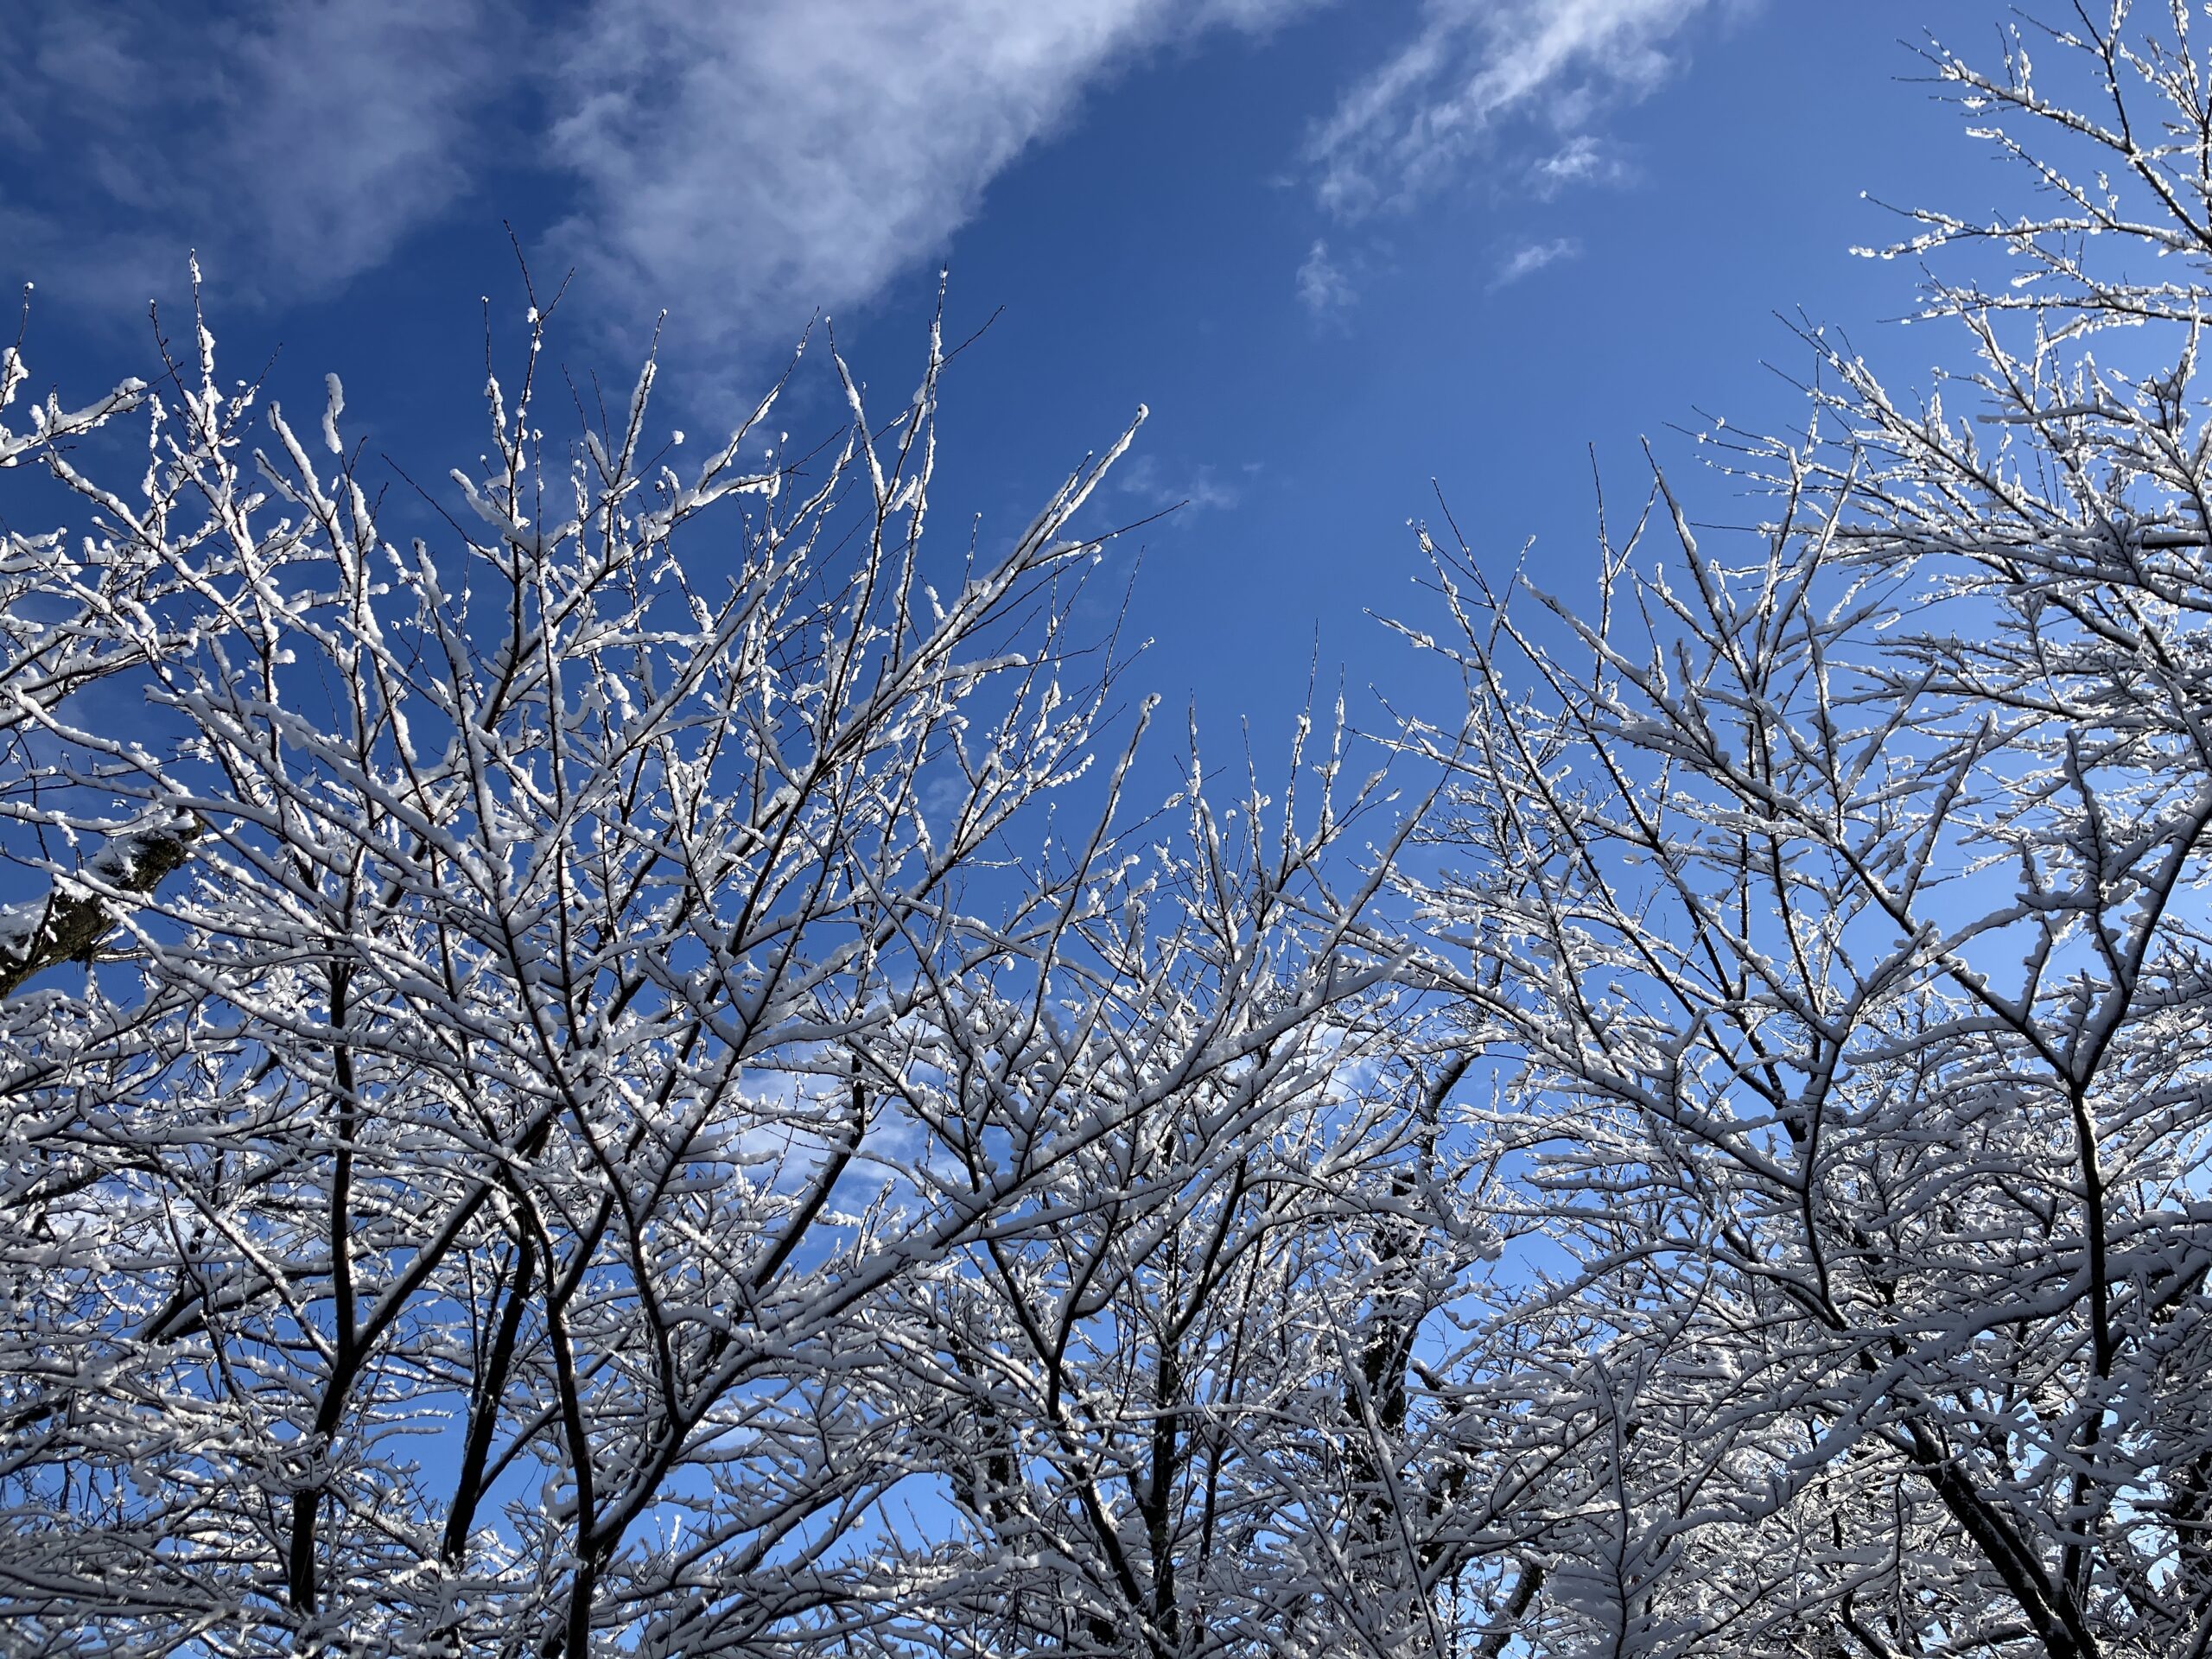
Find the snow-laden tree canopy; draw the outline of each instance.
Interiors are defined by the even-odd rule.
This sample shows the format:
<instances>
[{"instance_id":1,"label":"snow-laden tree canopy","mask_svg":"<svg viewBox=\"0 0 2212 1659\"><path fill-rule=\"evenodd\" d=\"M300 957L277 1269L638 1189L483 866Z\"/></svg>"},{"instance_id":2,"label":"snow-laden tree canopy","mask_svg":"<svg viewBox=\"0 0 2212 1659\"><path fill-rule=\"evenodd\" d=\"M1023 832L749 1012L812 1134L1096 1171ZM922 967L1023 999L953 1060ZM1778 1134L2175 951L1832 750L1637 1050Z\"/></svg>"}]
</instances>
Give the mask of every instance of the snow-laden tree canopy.
<instances>
[{"instance_id":1,"label":"snow-laden tree canopy","mask_svg":"<svg viewBox=\"0 0 2212 1659\"><path fill-rule=\"evenodd\" d=\"M1236 783L1200 763L1163 809L1129 783L1152 712L1090 593L1116 577L1090 503L1131 434L1067 477L1020 535L965 550L925 536L943 351L887 418L829 352L848 418L826 448L787 445L760 411L702 461L654 424L649 364L626 409L564 434L542 410L543 315L488 395L486 457L381 505L334 376L308 422L218 378L213 338L84 407L32 399L21 346L0 363L0 488L13 493L0 571L0 1652L1320 1656L2161 1659L2212 1651L2212 437L2196 363L2212 270L2212 78L2177 4L2018 36L1993 73L1936 49L1931 67L2030 185L2018 217L1914 216L1952 372L1909 398L1825 334L1802 435L1723 445L1720 485L1668 480L1602 536L1591 600L1535 588L1452 525L1422 530L1439 594L1403 631L1458 671L1465 697L1354 737L1340 709ZM1749 486L1762 529L1700 531L1695 490Z\"/></svg>"}]
</instances>

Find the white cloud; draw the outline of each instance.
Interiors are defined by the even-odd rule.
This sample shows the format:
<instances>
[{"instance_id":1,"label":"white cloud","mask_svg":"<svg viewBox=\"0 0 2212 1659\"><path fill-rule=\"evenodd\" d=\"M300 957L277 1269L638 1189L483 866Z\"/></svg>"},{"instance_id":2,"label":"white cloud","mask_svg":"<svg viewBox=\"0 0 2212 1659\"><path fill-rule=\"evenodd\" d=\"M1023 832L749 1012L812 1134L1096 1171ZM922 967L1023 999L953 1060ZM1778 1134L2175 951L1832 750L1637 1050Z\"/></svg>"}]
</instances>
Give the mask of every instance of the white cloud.
<instances>
[{"instance_id":1,"label":"white cloud","mask_svg":"<svg viewBox=\"0 0 2212 1659\"><path fill-rule=\"evenodd\" d=\"M678 321L714 337L750 326L787 330L817 306L837 307L873 294L896 274L937 252L976 209L987 184L1028 145L1068 118L1085 88L1142 48L1217 24L1259 29L1306 6L1310 0L1216 0L1195 9L1167 0L793 0L702 6L694 0L604 0L564 48L556 86L568 111L553 125L553 154L582 182L582 204L556 238L595 278L640 309L667 302L709 310Z\"/></svg>"},{"instance_id":2,"label":"white cloud","mask_svg":"<svg viewBox=\"0 0 2212 1659\"><path fill-rule=\"evenodd\" d=\"M229 177L245 182L246 197L276 257L291 270L340 278L380 263L414 226L436 215L469 186L472 152L496 137L479 127L497 32L509 20L505 5L440 0L383 0L367 7L340 0L293 0L273 10L264 28L239 33L232 72L255 90L235 104L225 130Z\"/></svg>"},{"instance_id":3,"label":"white cloud","mask_svg":"<svg viewBox=\"0 0 2212 1659\"><path fill-rule=\"evenodd\" d=\"M1548 200L1567 187L1580 184L1615 182L1627 176L1627 167L1596 136L1586 132L1574 134L1557 150L1537 159L1530 168L1530 188L1538 198Z\"/></svg>"},{"instance_id":4,"label":"white cloud","mask_svg":"<svg viewBox=\"0 0 2212 1659\"><path fill-rule=\"evenodd\" d=\"M51 188L0 202L1 276L50 276L101 304L174 283L184 245L200 245L219 281L259 270L289 291L330 287L386 259L406 234L442 213L492 166L543 168L576 191L576 207L553 238L559 254L587 268L602 309L645 320L667 304L698 334L721 340L750 323L781 338L812 309L868 297L897 272L939 252L1008 162L1070 117L1088 88L1144 50L1220 29L1261 32L1323 0L600 0L527 17L509 0L239 0L210 20L152 0L85 0L32 10L0 64L0 142L35 158ZM519 117L531 104L548 111L549 130L527 133Z\"/></svg>"},{"instance_id":5,"label":"white cloud","mask_svg":"<svg viewBox=\"0 0 2212 1659\"><path fill-rule=\"evenodd\" d=\"M1316 238L1296 273L1296 290L1300 300L1317 317L1341 310L1357 302L1357 293L1344 272L1331 259L1325 240Z\"/></svg>"},{"instance_id":6,"label":"white cloud","mask_svg":"<svg viewBox=\"0 0 2212 1659\"><path fill-rule=\"evenodd\" d=\"M535 168L573 197L548 261L581 265L596 311L641 324L665 304L694 343L781 346L810 311L861 302L944 249L1009 162L1069 120L1089 91L1146 52L1224 30L1259 31L1331 0L583 0L551 10L497 0L232 0L212 17L162 0L85 0L31 10L0 63L0 141L29 160L29 185L0 203L0 277L36 276L102 305L175 285L185 245L198 245L223 286L293 295L327 289L377 265L499 168ZM1342 219L1417 200L1510 142L1515 177L1536 195L1619 175L1595 111L1658 85L1690 20L1747 0L1427 0L1419 27L1316 128L1307 157L1319 199ZM1295 274L1295 292L1318 317L1352 305L1359 258L1317 238Z\"/></svg>"},{"instance_id":7,"label":"white cloud","mask_svg":"<svg viewBox=\"0 0 2212 1659\"><path fill-rule=\"evenodd\" d=\"M137 300L180 279L183 249L198 245L216 276L251 291L270 281L292 292L327 288L385 260L409 231L444 210L470 181L466 158L484 143L484 91L505 7L481 0L387 0L371 7L334 0L260 0L211 20L137 0L30 10L0 69L0 139L17 153L18 194L0 205L0 243L10 256L4 276L52 279L89 302Z\"/></svg>"},{"instance_id":8,"label":"white cloud","mask_svg":"<svg viewBox=\"0 0 2212 1659\"><path fill-rule=\"evenodd\" d=\"M1139 454L1116 469L1116 488L1155 511L1181 510L1184 514L1236 508L1243 496L1236 485L1221 480L1215 467L1203 463L1181 476L1181 482L1170 482L1167 472L1154 454Z\"/></svg>"},{"instance_id":9,"label":"white cloud","mask_svg":"<svg viewBox=\"0 0 2212 1659\"><path fill-rule=\"evenodd\" d=\"M1580 252L1580 245L1573 238L1560 238L1543 242L1522 245L1500 263L1489 286L1493 291L1527 277L1559 261L1573 257Z\"/></svg>"},{"instance_id":10,"label":"white cloud","mask_svg":"<svg viewBox=\"0 0 2212 1659\"><path fill-rule=\"evenodd\" d=\"M1535 122L1555 134L1548 160L1534 165L1532 181L1539 190L1604 175L1604 152L1585 131L1599 107L1651 92L1675 66L1669 44L1692 18L1713 8L1716 0L1429 0L1415 37L1343 97L1332 116L1315 130L1307 152L1322 204L1344 218L1417 201L1452 178L1467 158L1493 144L1510 122Z\"/></svg>"}]
</instances>

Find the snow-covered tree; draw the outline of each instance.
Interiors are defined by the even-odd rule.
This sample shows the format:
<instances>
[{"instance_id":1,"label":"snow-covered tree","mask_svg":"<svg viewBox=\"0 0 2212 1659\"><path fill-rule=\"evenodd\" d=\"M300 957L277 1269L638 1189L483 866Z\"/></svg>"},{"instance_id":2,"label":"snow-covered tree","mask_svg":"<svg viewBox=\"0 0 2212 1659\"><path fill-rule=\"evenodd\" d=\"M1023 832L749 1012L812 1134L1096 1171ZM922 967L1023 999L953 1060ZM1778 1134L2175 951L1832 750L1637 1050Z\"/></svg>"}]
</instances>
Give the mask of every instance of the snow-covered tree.
<instances>
[{"instance_id":1,"label":"snow-covered tree","mask_svg":"<svg viewBox=\"0 0 2212 1659\"><path fill-rule=\"evenodd\" d=\"M652 365L610 424L549 444L537 394L544 321L534 312L520 380L490 384L488 460L454 473L440 533L392 545L342 432L336 379L315 432L221 386L204 325L192 360L72 417L49 407L7 454L60 483L90 516L73 534L10 539L1 675L13 745L1 804L18 881L0 1027L0 1590L10 1652L743 1652L931 1627L981 1593L988 1567L907 1573L884 1494L933 1476L979 1420L962 1313L985 1284L962 1264L1021 1258L1090 1226L1117 1261L1220 1224L1206 1194L1328 1069L1316 1032L1338 1004L1374 996L1393 963L1353 926L1381 872L1342 895L1312 874L1358 804L1325 807L1257 896L1203 836L1181 852L1125 847L1117 810L1128 754L1086 783L1119 661L1069 628L1102 544L1073 525L1122 442L1072 474L1002 553L933 563L924 541L941 356L934 343L916 397L879 428L835 354L850 421L824 456L788 455L762 428L773 398L696 465L652 424ZM142 482L111 491L76 439L134 407L150 423Z\"/></svg>"},{"instance_id":2,"label":"snow-covered tree","mask_svg":"<svg viewBox=\"0 0 2212 1659\"><path fill-rule=\"evenodd\" d=\"M2179 3L2139 45L2125 6L2046 38L2023 25L1994 75L1937 48L1930 60L1980 134L2027 166L2040 206L1985 226L1923 213L1905 251L1931 262L1927 314L1964 329L1973 362L1917 404L1894 397L1864 360L1817 334L1816 426L1804 441L1734 452L1776 509L1764 535L1700 534L1663 476L1634 533L1605 542L1598 604L1488 574L1453 537L1434 550L1451 623L1433 643L1464 671L1468 716L1415 734L1460 780L1432 829L1448 872L1421 883L1433 975L1457 1007L1452 1042L1482 1052L1511 1085L1489 1129L1516 1178L1509 1232L1536 1228L1517 1318L1546 1323L1521 1391L1559 1457L1492 1548L1546 1569L1520 1636L1535 1654L2181 1656L2212 1644L2212 1195L2204 1173L2211 1122L2212 457L2198 359L2212 252L2212 86Z\"/></svg>"},{"instance_id":3,"label":"snow-covered tree","mask_svg":"<svg viewBox=\"0 0 2212 1659\"><path fill-rule=\"evenodd\" d=\"M2180 0L2148 31L2126 11L2015 43L1995 74L1935 48L1933 69L2039 192L2037 213L1984 225L1923 213L1902 251L1930 263L1926 320L1964 331L1971 364L1916 403L1825 334L1806 435L1707 450L1773 510L1763 532L1704 532L1664 475L1626 535L1601 534L1595 594L1548 594L1424 530L1442 599L1411 638L1460 671L1465 704L1395 730L1398 771L1445 780L1418 805L1355 758L1344 715L1301 733L1278 796L1190 777L1163 812L1128 801L1149 704L1116 723L1126 664L1091 604L1097 486L1130 437L1071 473L1020 536L961 556L925 538L942 350L887 421L830 351L844 422L826 448L787 445L760 410L704 460L654 423L651 362L626 405L548 440L539 313L514 377L489 382L486 453L428 487L347 446L336 378L309 423L217 377L213 339L79 410L49 397L0 434L10 505L0 573L0 1649L10 1653L1292 1656L2151 1659L2212 1654L2212 434L2196 370L2212 267L2212 87ZM21 343L0 360L0 417L29 385Z\"/></svg>"},{"instance_id":4,"label":"snow-covered tree","mask_svg":"<svg viewBox=\"0 0 2212 1659\"><path fill-rule=\"evenodd\" d=\"M953 1402L945 1443L958 1527L916 1556L920 1580L967 1586L931 1609L929 1650L980 1655L1035 1649L1135 1655L1397 1651L1427 1604L1410 1582L1373 1436L1397 1427L1389 1399L1373 1399L1418 1316L1402 1310L1385 1336L1369 1310L1417 1298L1402 1235L1433 1235L1420 1269L1445 1285L1491 1248L1465 1179L1437 1178L1428 1116L1407 1109L1404 1052L1421 1039L1410 1008L1378 976L1398 969L1406 947L1373 925L1368 893L1340 886L1340 873L1372 885L1388 863L1343 872L1333 845L1352 815L1332 794L1344 758L1339 741L1318 769L1324 798L1302 822L1294 764L1277 823L1255 785L1236 811L1217 817L1192 767L1186 833L1149 863L1141 901L1089 929L1096 969L1081 999L1131 1057L1183 1053L1236 1040L1243 1056L1234 1067L1093 1072L1084 1086L1114 1085L1114 1130L1060 1166L1061 1200L1020 1237L990 1236L927 1281L919 1325L934 1337L926 1387ZM964 1048L960 1068L993 1076L1013 1068Z\"/></svg>"}]
</instances>

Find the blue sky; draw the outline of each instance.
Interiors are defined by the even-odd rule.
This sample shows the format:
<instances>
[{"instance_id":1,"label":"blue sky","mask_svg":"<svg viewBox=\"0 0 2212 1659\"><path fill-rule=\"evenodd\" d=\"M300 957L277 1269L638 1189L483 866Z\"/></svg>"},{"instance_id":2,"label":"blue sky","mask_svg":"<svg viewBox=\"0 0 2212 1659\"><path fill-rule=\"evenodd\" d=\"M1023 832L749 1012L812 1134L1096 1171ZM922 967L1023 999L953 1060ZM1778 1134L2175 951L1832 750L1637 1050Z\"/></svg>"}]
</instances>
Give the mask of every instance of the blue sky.
<instances>
[{"instance_id":1,"label":"blue sky","mask_svg":"<svg viewBox=\"0 0 2212 1659\"><path fill-rule=\"evenodd\" d=\"M1308 666L1427 696L1409 656L1366 613L1421 613L1409 518L1433 512L1432 476L1486 558L1529 557L1548 584L1571 590L1592 562L1591 446L1624 506L1642 499L1643 435L1685 478L1701 517L1726 521L1738 505L1679 430L1710 418L1768 429L1799 418L1783 371L1809 365L1775 312L1840 325L1906 384L1956 346L1884 323L1910 308L1912 269L1848 255L1897 227L1859 194L1982 215L2018 188L1914 76L1926 30L1970 50L2007 15L1975 0L626 0L527 7L478 0L184 6L83 0L18 15L0 74L0 281L37 283L28 356L67 398L148 363L145 299L181 291L185 249L199 248L228 366L317 408L325 369L345 377L350 420L420 477L474 454L482 296L518 317L510 221L543 282L575 270L558 348L567 365L627 385L639 341L664 307L669 424L709 423L750 400L813 312L826 308L861 372L905 400L940 264L950 262L954 335L1004 309L948 385L942 508L1009 535L1084 449L1109 442L1141 400L1154 411L1111 506L1129 518L1190 503L1144 532L1133 625L1155 642L1136 680L1178 705L1192 697L1217 744L1243 714L1272 742L1303 693ZM831 420L825 397L786 418Z\"/></svg>"}]
</instances>

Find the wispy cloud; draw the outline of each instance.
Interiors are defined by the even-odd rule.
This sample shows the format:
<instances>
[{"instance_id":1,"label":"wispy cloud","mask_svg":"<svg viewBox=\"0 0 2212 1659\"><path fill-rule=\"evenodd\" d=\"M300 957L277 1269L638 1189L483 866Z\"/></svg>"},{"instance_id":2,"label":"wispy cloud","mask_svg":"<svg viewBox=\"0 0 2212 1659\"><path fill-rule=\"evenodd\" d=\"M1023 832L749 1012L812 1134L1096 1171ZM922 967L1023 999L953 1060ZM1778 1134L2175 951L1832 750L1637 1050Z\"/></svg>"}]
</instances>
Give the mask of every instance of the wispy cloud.
<instances>
[{"instance_id":1,"label":"wispy cloud","mask_svg":"<svg viewBox=\"0 0 2212 1659\"><path fill-rule=\"evenodd\" d=\"M257 270L289 293L334 286L389 257L405 235L442 214L493 166L540 168L575 204L551 237L560 256L583 267L602 311L645 319L668 304L695 334L721 341L749 326L782 338L812 310L868 298L899 271L938 254L1010 161L1078 110L1084 92L1149 48L1217 30L1262 32L1323 0L598 0L525 17L515 0L235 0L209 18L147 0L81 0L28 11L0 64L0 141L36 158L46 194L0 200L0 243L9 275L51 276L100 303L174 276L187 244L207 250L218 280Z\"/></svg>"},{"instance_id":2,"label":"wispy cloud","mask_svg":"<svg viewBox=\"0 0 2212 1659\"><path fill-rule=\"evenodd\" d=\"M1300 300L1317 318L1343 310L1356 302L1357 293L1347 276L1331 257L1325 240L1316 238L1297 271L1294 283Z\"/></svg>"},{"instance_id":3,"label":"wispy cloud","mask_svg":"<svg viewBox=\"0 0 2212 1659\"><path fill-rule=\"evenodd\" d=\"M1525 278L1560 261L1575 257L1581 251L1575 238L1563 237L1547 241L1527 244L1516 248L1499 264L1488 287L1494 291Z\"/></svg>"},{"instance_id":4,"label":"wispy cloud","mask_svg":"<svg viewBox=\"0 0 2212 1659\"><path fill-rule=\"evenodd\" d=\"M1411 205L1452 181L1469 158L1492 149L1513 124L1530 124L1550 136L1543 158L1527 166L1529 182L1539 194L1605 175L1611 164L1592 127L1599 108L1647 93L1662 83L1678 62L1672 44L1687 24L1722 0L1429 0L1416 35L1343 97L1332 115L1317 128L1307 149L1317 194L1339 217L1356 218L1384 207Z\"/></svg>"},{"instance_id":5,"label":"wispy cloud","mask_svg":"<svg viewBox=\"0 0 2212 1659\"><path fill-rule=\"evenodd\" d=\"M200 245L219 283L291 296L330 289L379 264L500 170L536 169L569 210L550 235L558 257L582 266L601 315L642 322L666 305L695 343L779 346L812 309L849 306L943 251L1007 166L1079 111L1086 93L1150 50L1224 32L1262 32L1325 0L582 0L550 10L503 0L231 0L209 12L148 0L83 0L27 10L0 63L0 141L32 162L0 207L0 276L45 276L102 306L174 284L186 245ZM1690 20L1749 0L1427 0L1418 27L1317 126L1305 159L1319 200L1341 221L1425 196L1510 137L1517 177L1536 196L1619 175L1598 110L1662 82ZM1338 236L1313 241L1294 277L1294 292L1316 317L1343 314L1355 301L1360 253Z\"/></svg>"},{"instance_id":6,"label":"wispy cloud","mask_svg":"<svg viewBox=\"0 0 2212 1659\"><path fill-rule=\"evenodd\" d=\"M1195 9L1165 0L753 0L748 4L701 5L695 0L605 0L565 45L555 83L566 113L552 128L553 152L582 183L582 202L557 238L589 272L640 305L713 296L717 318L785 327L816 306L837 307L874 293L896 273L937 251L977 207L985 188L1023 149L1066 120L1086 87L1147 47L1216 26L1261 29L1305 7L1311 0L1213 0Z\"/></svg>"},{"instance_id":7,"label":"wispy cloud","mask_svg":"<svg viewBox=\"0 0 2212 1659\"><path fill-rule=\"evenodd\" d=\"M1156 512L1179 508L1186 513L1236 508L1243 498L1237 486L1222 479L1215 467L1206 463L1173 475L1152 454L1141 454L1117 467L1115 475L1116 490Z\"/></svg>"},{"instance_id":8,"label":"wispy cloud","mask_svg":"<svg viewBox=\"0 0 2212 1659\"><path fill-rule=\"evenodd\" d=\"M486 144L487 84L497 90L494 44L508 18L505 5L485 0L385 0L372 7L318 0L243 6L213 19L134 0L26 10L0 69L0 138L22 158L16 191L0 205L0 236L11 276L52 276L94 302L136 299L177 280L186 245L201 246L219 276L246 289L272 283L292 293L327 288L386 259L410 230L445 210L469 183L469 156Z\"/></svg>"},{"instance_id":9,"label":"wispy cloud","mask_svg":"<svg viewBox=\"0 0 2212 1659\"><path fill-rule=\"evenodd\" d=\"M1628 166L1598 136L1586 132L1574 134L1555 151L1538 157L1529 168L1531 193L1547 200L1572 185L1617 182L1628 175Z\"/></svg>"}]
</instances>

